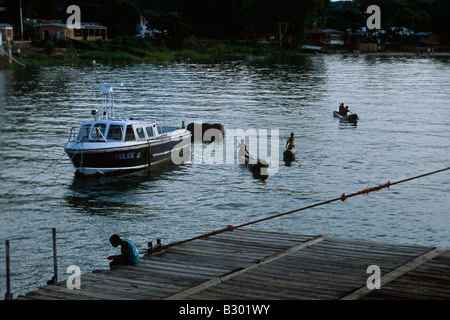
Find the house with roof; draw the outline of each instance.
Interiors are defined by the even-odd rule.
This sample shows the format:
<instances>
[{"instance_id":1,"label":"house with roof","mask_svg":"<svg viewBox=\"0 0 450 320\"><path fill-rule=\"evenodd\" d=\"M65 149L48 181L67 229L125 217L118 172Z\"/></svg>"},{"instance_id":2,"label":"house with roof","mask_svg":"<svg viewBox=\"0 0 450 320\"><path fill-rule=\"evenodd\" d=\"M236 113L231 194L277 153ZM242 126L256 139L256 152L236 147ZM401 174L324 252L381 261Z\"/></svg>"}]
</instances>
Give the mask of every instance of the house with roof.
<instances>
[{"instance_id":1,"label":"house with roof","mask_svg":"<svg viewBox=\"0 0 450 320\"><path fill-rule=\"evenodd\" d=\"M82 23L80 28L69 28L67 24L59 23L44 23L33 26L38 28L39 40L43 41L50 40L66 40L68 39L93 41L102 39L107 41L107 27L94 23Z\"/></svg>"},{"instance_id":2,"label":"house with roof","mask_svg":"<svg viewBox=\"0 0 450 320\"><path fill-rule=\"evenodd\" d=\"M321 36L321 43L324 45L338 45L343 46L344 44L344 39L345 33L342 31L337 30L333 29L319 29L319 32Z\"/></svg>"},{"instance_id":3,"label":"house with roof","mask_svg":"<svg viewBox=\"0 0 450 320\"><path fill-rule=\"evenodd\" d=\"M1 46L2 42L8 42L8 40L11 42L13 42L13 36L14 34L12 25L8 23L0 23L0 44Z\"/></svg>"},{"instance_id":4,"label":"house with roof","mask_svg":"<svg viewBox=\"0 0 450 320\"><path fill-rule=\"evenodd\" d=\"M301 47L303 51L320 51L324 47L328 49L333 48L337 49L345 45L345 32L339 30L331 29L325 29L311 28L306 31L306 39L305 43Z\"/></svg>"},{"instance_id":5,"label":"house with roof","mask_svg":"<svg viewBox=\"0 0 450 320\"><path fill-rule=\"evenodd\" d=\"M429 45L438 45L439 43L439 35L435 34L437 33L429 32L419 32L414 35L416 42L417 42Z\"/></svg>"}]
</instances>

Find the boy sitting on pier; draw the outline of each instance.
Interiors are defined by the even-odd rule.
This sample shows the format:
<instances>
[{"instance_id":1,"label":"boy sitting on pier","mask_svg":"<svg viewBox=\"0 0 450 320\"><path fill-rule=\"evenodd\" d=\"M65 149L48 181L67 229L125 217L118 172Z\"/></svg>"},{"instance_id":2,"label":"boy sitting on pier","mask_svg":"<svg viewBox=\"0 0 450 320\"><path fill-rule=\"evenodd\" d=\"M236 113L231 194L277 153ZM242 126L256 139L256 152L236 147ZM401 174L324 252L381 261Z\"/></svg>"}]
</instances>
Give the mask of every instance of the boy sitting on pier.
<instances>
[{"instance_id":1,"label":"boy sitting on pier","mask_svg":"<svg viewBox=\"0 0 450 320\"><path fill-rule=\"evenodd\" d=\"M112 246L116 248L120 245L121 247L121 255L117 255L109 256L107 260L113 260L110 262L110 266L125 265L132 265L140 263L138 251L136 247L131 241L127 240L122 240L117 234L113 234L109 240Z\"/></svg>"}]
</instances>

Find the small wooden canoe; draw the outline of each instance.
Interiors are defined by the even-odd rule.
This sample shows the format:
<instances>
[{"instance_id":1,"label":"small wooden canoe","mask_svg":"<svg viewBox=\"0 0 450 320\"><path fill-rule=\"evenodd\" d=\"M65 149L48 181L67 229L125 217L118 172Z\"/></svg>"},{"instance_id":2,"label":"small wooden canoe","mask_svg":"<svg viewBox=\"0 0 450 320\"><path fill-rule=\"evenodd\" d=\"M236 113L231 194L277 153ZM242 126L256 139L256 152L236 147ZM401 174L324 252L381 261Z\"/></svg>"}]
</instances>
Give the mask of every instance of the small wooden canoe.
<instances>
[{"instance_id":1,"label":"small wooden canoe","mask_svg":"<svg viewBox=\"0 0 450 320\"><path fill-rule=\"evenodd\" d=\"M283 153L283 161L287 163L293 161L295 157L295 148L291 148L293 149L286 149Z\"/></svg>"},{"instance_id":2,"label":"small wooden canoe","mask_svg":"<svg viewBox=\"0 0 450 320\"><path fill-rule=\"evenodd\" d=\"M337 111L333 111L333 116L341 120L351 122L355 122L359 120L359 118L357 114L352 114L354 113L349 114L346 116L345 117L338 112Z\"/></svg>"},{"instance_id":3,"label":"small wooden canoe","mask_svg":"<svg viewBox=\"0 0 450 320\"><path fill-rule=\"evenodd\" d=\"M259 179L264 180L268 178L268 172L269 164L264 160L258 160L256 164L249 164L248 167L251 172L252 172L254 177Z\"/></svg>"}]
</instances>

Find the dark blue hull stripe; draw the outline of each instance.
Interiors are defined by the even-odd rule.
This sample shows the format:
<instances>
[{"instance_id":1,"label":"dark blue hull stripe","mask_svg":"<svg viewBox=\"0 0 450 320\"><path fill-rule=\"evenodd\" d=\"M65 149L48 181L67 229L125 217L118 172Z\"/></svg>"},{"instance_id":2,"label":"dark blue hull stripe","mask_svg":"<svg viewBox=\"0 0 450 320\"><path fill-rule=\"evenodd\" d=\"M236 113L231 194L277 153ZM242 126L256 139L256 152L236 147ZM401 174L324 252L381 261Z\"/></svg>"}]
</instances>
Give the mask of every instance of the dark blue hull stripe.
<instances>
[{"instance_id":1,"label":"dark blue hull stripe","mask_svg":"<svg viewBox=\"0 0 450 320\"><path fill-rule=\"evenodd\" d=\"M117 148L88 150L81 148L77 150L69 149L65 150L77 171L83 172L89 170L102 172L102 168L107 171L122 170L133 170L147 167L158 162L171 158L174 148L186 150L186 148L190 148L190 139L184 142L180 141L170 141L162 144L149 146L148 144L142 144L138 147L134 146ZM83 170L84 167L88 170Z\"/></svg>"}]
</instances>

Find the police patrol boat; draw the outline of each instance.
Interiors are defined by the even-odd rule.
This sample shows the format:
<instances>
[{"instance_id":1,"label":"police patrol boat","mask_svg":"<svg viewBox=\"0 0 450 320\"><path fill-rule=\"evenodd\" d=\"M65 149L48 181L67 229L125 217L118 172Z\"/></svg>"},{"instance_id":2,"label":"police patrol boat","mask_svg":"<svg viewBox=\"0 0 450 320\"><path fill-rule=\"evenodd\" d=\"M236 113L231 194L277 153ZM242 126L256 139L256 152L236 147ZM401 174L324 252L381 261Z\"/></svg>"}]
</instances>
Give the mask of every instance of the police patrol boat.
<instances>
[{"instance_id":1,"label":"police patrol boat","mask_svg":"<svg viewBox=\"0 0 450 320\"><path fill-rule=\"evenodd\" d=\"M186 160L190 160L191 132L185 129L183 124L181 128L174 127L158 126L155 122L126 118L120 119L115 116L113 96L113 87L122 87L123 83L92 84L93 87L102 88L102 107L101 112L92 109L93 121L85 122L78 127L72 127L69 137L64 149L72 162L76 172L86 175L90 175L123 172L147 168L170 158L174 163L179 164Z\"/></svg>"}]
</instances>

